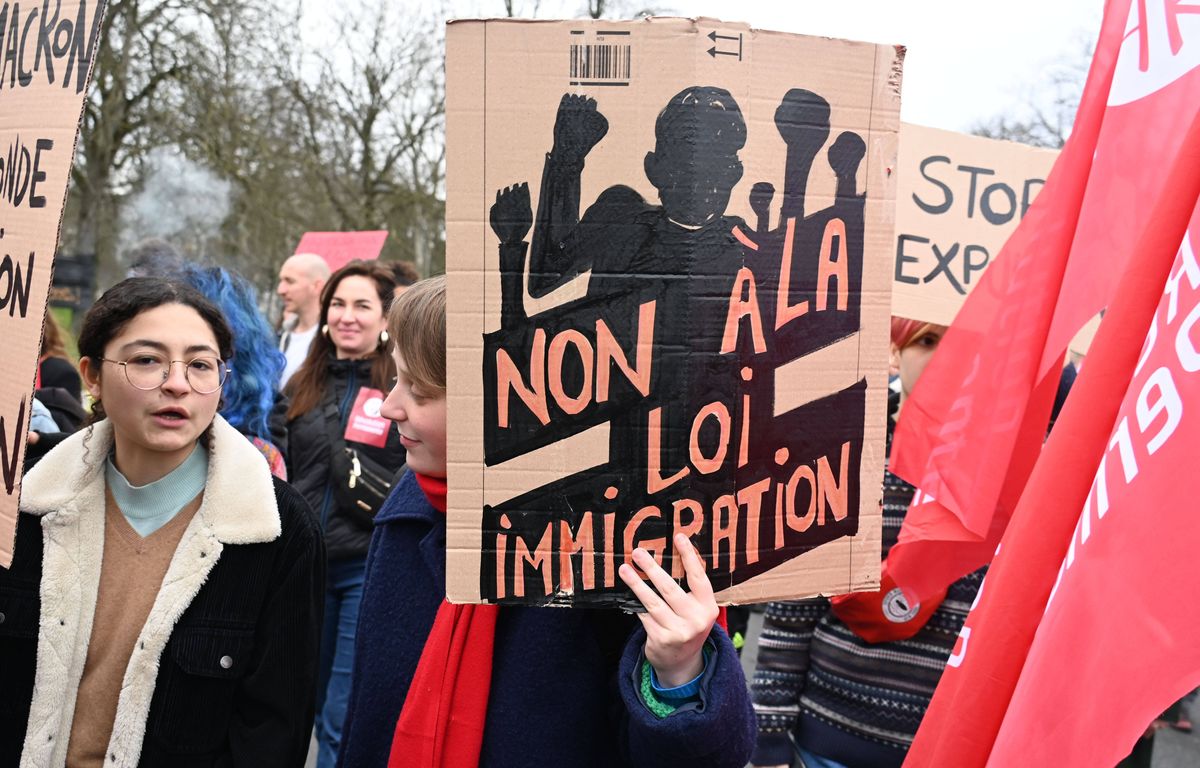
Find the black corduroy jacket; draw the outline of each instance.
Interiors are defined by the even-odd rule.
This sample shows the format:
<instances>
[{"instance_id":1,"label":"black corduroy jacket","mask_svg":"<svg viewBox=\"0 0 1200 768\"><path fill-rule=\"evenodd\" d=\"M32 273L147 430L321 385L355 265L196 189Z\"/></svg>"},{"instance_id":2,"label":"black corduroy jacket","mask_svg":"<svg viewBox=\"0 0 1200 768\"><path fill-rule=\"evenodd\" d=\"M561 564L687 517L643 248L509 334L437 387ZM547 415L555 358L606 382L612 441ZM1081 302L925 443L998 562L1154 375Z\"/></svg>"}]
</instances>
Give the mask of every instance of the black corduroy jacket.
<instances>
[{"instance_id":1,"label":"black corduroy jacket","mask_svg":"<svg viewBox=\"0 0 1200 768\"><path fill-rule=\"evenodd\" d=\"M294 489L272 477L260 452L218 416L209 443L209 471L202 503L179 542L159 594L137 640L124 677L105 766L192 768L235 765L303 766L314 712L317 658L324 595L324 546L312 509ZM103 421L92 430L75 434L53 451L25 478L13 568L0 574L0 767L64 765L75 700L88 648L102 562L104 526L104 460L112 447L112 427Z\"/></svg>"}]
</instances>

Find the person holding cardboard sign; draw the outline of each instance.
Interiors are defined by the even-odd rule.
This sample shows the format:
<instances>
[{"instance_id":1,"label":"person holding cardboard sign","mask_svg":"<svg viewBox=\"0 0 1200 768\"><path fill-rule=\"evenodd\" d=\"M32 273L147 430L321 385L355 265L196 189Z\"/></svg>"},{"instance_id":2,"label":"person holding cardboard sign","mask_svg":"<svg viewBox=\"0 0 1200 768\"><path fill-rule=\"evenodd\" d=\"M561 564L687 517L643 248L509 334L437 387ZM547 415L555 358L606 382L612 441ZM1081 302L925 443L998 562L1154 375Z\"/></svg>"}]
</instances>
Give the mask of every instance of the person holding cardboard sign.
<instances>
[{"instance_id":1,"label":"person holding cardboard sign","mask_svg":"<svg viewBox=\"0 0 1200 768\"><path fill-rule=\"evenodd\" d=\"M13 568L0 574L0 766L207 766L228 765L293 766L303 763L313 711L324 565L324 543L310 508L295 490L273 477L260 452L216 413L232 357L232 333L218 310L193 288L157 278L132 278L108 290L87 313L79 339L82 379L94 402L94 424L56 446L24 479Z\"/></svg>"},{"instance_id":2,"label":"person holding cardboard sign","mask_svg":"<svg viewBox=\"0 0 1200 768\"><path fill-rule=\"evenodd\" d=\"M391 270L375 261L351 261L331 276L321 295L320 331L309 348L306 359L284 390L289 395L287 468L289 477L317 512L326 536L329 562L325 615L319 672L316 727L319 768L332 768L336 757L348 693L367 552L376 513L390 490L395 473L404 465L405 453L399 437L379 413L384 394L396 375L387 348L386 314L396 288Z\"/></svg>"},{"instance_id":3,"label":"person holding cardboard sign","mask_svg":"<svg viewBox=\"0 0 1200 768\"><path fill-rule=\"evenodd\" d=\"M394 422L408 451L408 469L378 516L368 561L351 694L339 760L341 766L655 766L744 766L753 743L754 724L738 657L724 631L713 627L718 611L702 562L685 536L673 542L686 567L687 592L641 548L632 557L649 581L627 564L619 572L645 608L638 620L617 611L450 604L445 599L447 437L444 278L420 281L398 299L389 319L398 378L382 409Z\"/></svg>"}]
</instances>

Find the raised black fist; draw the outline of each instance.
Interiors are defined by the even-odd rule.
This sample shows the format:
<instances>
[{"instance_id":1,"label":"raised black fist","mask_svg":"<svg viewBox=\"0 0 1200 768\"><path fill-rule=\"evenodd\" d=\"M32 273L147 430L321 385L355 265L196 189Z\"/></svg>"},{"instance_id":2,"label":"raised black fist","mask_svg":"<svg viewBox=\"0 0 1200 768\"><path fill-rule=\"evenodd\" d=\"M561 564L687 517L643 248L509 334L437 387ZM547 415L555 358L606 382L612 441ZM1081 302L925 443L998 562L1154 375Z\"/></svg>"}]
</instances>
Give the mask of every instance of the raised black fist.
<instances>
[{"instance_id":1,"label":"raised black fist","mask_svg":"<svg viewBox=\"0 0 1200 768\"><path fill-rule=\"evenodd\" d=\"M597 143L605 136L608 130L608 121L598 110L594 99L580 95L565 94L559 103L554 129L554 145L552 153L556 158L570 164L579 164Z\"/></svg>"},{"instance_id":2,"label":"raised black fist","mask_svg":"<svg viewBox=\"0 0 1200 768\"><path fill-rule=\"evenodd\" d=\"M490 210L490 224L502 244L509 245L521 244L531 227L533 219L528 184L521 183L497 191L496 200Z\"/></svg>"}]
</instances>

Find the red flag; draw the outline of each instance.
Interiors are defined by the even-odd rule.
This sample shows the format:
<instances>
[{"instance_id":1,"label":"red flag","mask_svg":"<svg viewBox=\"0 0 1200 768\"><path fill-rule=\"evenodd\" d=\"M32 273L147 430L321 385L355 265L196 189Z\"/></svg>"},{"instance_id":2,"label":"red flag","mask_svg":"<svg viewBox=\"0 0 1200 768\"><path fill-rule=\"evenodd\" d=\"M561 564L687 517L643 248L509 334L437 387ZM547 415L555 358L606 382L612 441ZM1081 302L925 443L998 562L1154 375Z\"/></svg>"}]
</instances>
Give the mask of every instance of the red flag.
<instances>
[{"instance_id":1,"label":"red flag","mask_svg":"<svg viewBox=\"0 0 1200 768\"><path fill-rule=\"evenodd\" d=\"M1107 99L1109 109L1099 152L1092 169L1092 176L1108 180L1103 184L1089 184L1064 280L1063 296L1071 299L1057 308L1040 371L1049 371L1078 329L1104 307L1117 289L1126 258L1133 254L1146 220L1158 205L1160 196L1174 194L1158 173L1183 147L1189 136L1186 128L1195 111L1196 90L1174 81L1200 64L1200 6L1193 0L1138 0L1117 18L1126 21L1115 78ZM1094 257L1098 252L1115 259L1112 269L1096 269ZM1114 194L1108 181L1121 184L1120 194ZM1154 103L1133 105L1147 97ZM1144 123L1147 114L1155 118Z\"/></svg>"},{"instance_id":2,"label":"red flag","mask_svg":"<svg viewBox=\"0 0 1200 768\"><path fill-rule=\"evenodd\" d=\"M1106 638L1099 657L1081 651L1099 639L1092 631L1139 638L1158 633L1148 655L1172 645L1163 606L1149 596L1155 586L1141 578L1146 572L1163 579L1168 563L1137 562L1137 557L1155 559L1154 551L1138 552L1135 540L1106 539L1127 550L1128 561L1103 560L1104 549L1094 548L1088 568L1066 569L1060 594L1051 607L1055 623L1043 630L1026 674L1021 673L1061 566L1103 458L1112 494L1113 456L1142 458L1170 415L1158 390L1134 406L1140 443L1122 433L1117 411L1130 386L1139 399L1144 385L1130 379L1200 190L1200 63L1193 43L1190 63L1164 75L1134 98L1126 98L1145 43L1138 30L1148 17L1146 0L1131 7L1129 2L1110 2L1085 98L1108 101L1094 146L1097 162L1088 181L1090 199L1148 196L1153 205L1129 205L1130 221L1115 222L1112 231L1123 238L1123 259L1116 259L1094 231L1079 231L1075 242L1097 242L1096 250L1077 252L1090 257L1092 270L1118 269L1117 290L1076 385L1034 470L913 745L906 765L1108 765L1123 755L1150 719L1195 678L1151 677L1172 674L1167 660L1148 662L1141 649L1124 662L1145 691L1131 699L1108 699L1115 673L1091 665L1117 662L1108 652L1129 652L1117 637ZM1149 514L1165 515L1175 490L1164 482L1140 484L1123 499L1125 516L1144 522ZM1078 739L1094 741L1097 752L1056 753L1055 740L1040 760L1030 754L1040 738L1062 738L1081 750ZM1083 675L1046 676L1047 667L1080 653ZM1101 67L1118 71L1110 94L1093 90ZM1162 35L1167 46L1146 51L1151 61L1170 63L1171 35ZM1186 476L1183 466L1166 457L1161 465L1178 481ZM1122 163L1108 162L1106 176L1095 172L1118 148L1125 153ZM1029 701L1050 696L1056 706L1034 711ZM1063 621L1079 621L1080 611L1097 611L1088 624ZM1109 496L1112 520L1119 516L1114 496ZM1099 542L1100 523L1089 522L1089 529ZM1111 568L1107 579L1086 579ZM1120 583L1118 591L1102 594L1105 587ZM1115 711L1128 706L1131 712L1114 718ZM1137 375L1148 376L1155 370L1147 365ZM1167 525L1159 535L1178 535ZM1189 26L1190 41L1200 28ZM1032 718L1044 718L1032 731ZM1194 656L1179 659L1185 668ZM1101 753L1114 759L1091 759Z\"/></svg>"},{"instance_id":3,"label":"red flag","mask_svg":"<svg viewBox=\"0 0 1200 768\"><path fill-rule=\"evenodd\" d=\"M898 583L919 600L990 560L1040 452L1062 355L1073 331L1108 303L1153 213L1179 193L1165 179L1185 145L1188 125L1195 113L1195 91L1184 78L1147 96L1144 92L1158 81L1139 79L1136 63L1140 13L1146 15L1147 1L1110 0L1072 135L1039 197L960 312L904 409L893 446L892 470L920 487L888 564ZM1158 17L1181 8L1169 0L1150 0ZM1113 75L1119 69L1126 74L1113 86ZM1156 54L1155 65L1172 63ZM1149 36L1169 41L1171 34Z\"/></svg>"},{"instance_id":4,"label":"red flag","mask_svg":"<svg viewBox=\"0 0 1200 768\"><path fill-rule=\"evenodd\" d=\"M1109 437L1167 275L1175 249L1164 244L1169 222L1179 211L1168 208L1155 218L1162 226L1146 240L1137 264L1126 271L1124 284L1105 317L1081 373L1042 455L977 598L909 753L905 766L985 766L1056 578L1088 496L1096 469L1108 448ZM1120 633L1142 619L1142 594L1133 602L1125 590L1108 596L1092 593L1090 609L1112 614L1106 632ZM1104 717L1095 717L1091 704L1076 710L1061 708L1054 720L1079 717L1094 738L1111 728L1113 710L1126 706L1125 700L1096 701L1095 705L1111 707ZM1070 656L1099 639L1080 628L1059 651ZM1100 765L1104 762L1035 761L1023 759L1011 764ZM1070 684L1088 695L1100 679L1075 678ZM1148 498L1142 498L1134 515L1162 509ZM1038 697L1052 695L1041 683L1036 685ZM1193 180L1190 191L1193 202L1200 192ZM1200 162L1200 153L1193 149L1188 162ZM1136 664L1146 660L1139 655L1130 660ZM1154 714L1141 722L1140 733Z\"/></svg>"},{"instance_id":5,"label":"red flag","mask_svg":"<svg viewBox=\"0 0 1200 768\"><path fill-rule=\"evenodd\" d=\"M1200 444L1200 268L1195 255L1200 243L1200 211L1198 207L1155 314L1154 322L1087 497L1070 537L1066 554L990 756L989 765L1111 766L1128 754L1149 723L1170 704L1200 684L1200 610L1196 609L1194 560L1200 549L1200 528L1195 521L1195 502L1200 486L1195 470L1195 447ZM991 590L1010 588L989 576ZM1043 567L1039 587L1049 575Z\"/></svg>"}]
</instances>

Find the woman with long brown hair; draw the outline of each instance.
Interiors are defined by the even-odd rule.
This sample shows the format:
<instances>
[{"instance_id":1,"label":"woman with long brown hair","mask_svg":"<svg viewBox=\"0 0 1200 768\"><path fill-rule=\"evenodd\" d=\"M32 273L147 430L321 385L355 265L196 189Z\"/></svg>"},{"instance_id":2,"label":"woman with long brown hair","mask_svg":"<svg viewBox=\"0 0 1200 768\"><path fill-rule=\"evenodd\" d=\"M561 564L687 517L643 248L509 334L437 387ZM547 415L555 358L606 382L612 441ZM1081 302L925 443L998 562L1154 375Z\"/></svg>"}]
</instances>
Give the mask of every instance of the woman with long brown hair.
<instances>
[{"instance_id":1,"label":"woman with long brown hair","mask_svg":"<svg viewBox=\"0 0 1200 768\"><path fill-rule=\"evenodd\" d=\"M286 392L292 401L288 412L288 477L316 511L325 534L328 557L325 609L318 680L316 727L319 768L332 768L336 758L348 694L355 635L367 554L375 513L388 494L393 477L404 464L405 453L396 433L378 413L384 394L394 382L395 369L388 350L386 319L396 284L391 271L376 262L354 261L332 274L322 293L320 326L303 364L288 382Z\"/></svg>"}]
</instances>

